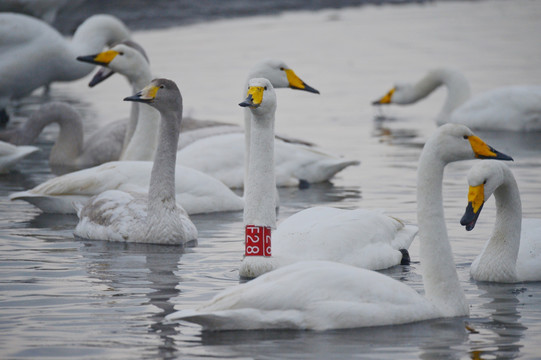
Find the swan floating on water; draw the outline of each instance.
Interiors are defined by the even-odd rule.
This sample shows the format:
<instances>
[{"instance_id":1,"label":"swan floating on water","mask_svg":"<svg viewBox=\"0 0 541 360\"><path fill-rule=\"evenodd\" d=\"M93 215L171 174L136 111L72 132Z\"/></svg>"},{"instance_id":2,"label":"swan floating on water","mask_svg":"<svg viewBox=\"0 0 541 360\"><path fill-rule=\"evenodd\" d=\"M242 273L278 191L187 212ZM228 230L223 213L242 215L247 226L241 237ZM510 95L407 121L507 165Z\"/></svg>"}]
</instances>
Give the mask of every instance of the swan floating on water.
<instances>
[{"instance_id":1,"label":"swan floating on water","mask_svg":"<svg viewBox=\"0 0 541 360\"><path fill-rule=\"evenodd\" d=\"M519 190L515 178L507 165L496 161L485 161L473 166L468 175L469 190L467 207L461 223L469 231L473 230L484 204L493 193L495 197L497 212L493 231L482 252L473 262L471 268L471 275L473 279L480 281L507 283L526 281L541 281L541 219L522 218L522 210Z\"/></svg>"},{"instance_id":2,"label":"swan floating on water","mask_svg":"<svg viewBox=\"0 0 541 360\"><path fill-rule=\"evenodd\" d=\"M512 159L490 147L465 126L454 124L447 124L437 129L424 146L419 162L417 192L418 216L420 244L420 260L423 266L424 297L405 284L377 272L333 262L319 261L298 262L267 273L247 283L234 286L219 293L211 300L194 309L181 310L166 317L166 321L184 320L200 324L204 330L237 330L282 328L320 330L402 324L443 317L468 316L469 308L458 278L446 229L443 210L442 185L444 168L449 162L478 158Z\"/></svg>"},{"instance_id":3,"label":"swan floating on water","mask_svg":"<svg viewBox=\"0 0 541 360\"><path fill-rule=\"evenodd\" d=\"M541 86L530 85L501 87L483 93L470 99L470 88L467 79L458 70L442 68L433 70L415 84L397 84L383 97L373 102L374 105L396 104L401 105L407 105L412 104L424 98L441 86L445 86L447 90L447 96L444 104L436 119L438 126L447 123L456 123L463 124L475 130L541 131Z\"/></svg>"},{"instance_id":4,"label":"swan floating on water","mask_svg":"<svg viewBox=\"0 0 541 360\"><path fill-rule=\"evenodd\" d=\"M250 109L252 116L249 167L245 192L245 202L244 219L245 226L261 226L268 227L272 244L272 256L251 256L256 245L246 239L246 254L238 271L242 278L254 278L264 273L285 265L305 260L329 260L375 270L383 269L399 264L417 232L417 227L408 225L379 211L361 209L353 210L346 210L327 207L315 207L301 211L284 220L275 232L276 218L274 198L268 194L274 194L276 185L274 165L274 128L276 104L276 95L269 81L261 78L249 80L248 99L239 104ZM262 95L258 95L258 89L263 89Z\"/></svg>"},{"instance_id":5,"label":"swan floating on water","mask_svg":"<svg viewBox=\"0 0 541 360\"><path fill-rule=\"evenodd\" d=\"M27 156L31 154L40 150L39 148L32 146L16 146L5 142L0 140L0 173L3 174L8 172L14 168L18 162Z\"/></svg>"},{"instance_id":6,"label":"swan floating on water","mask_svg":"<svg viewBox=\"0 0 541 360\"><path fill-rule=\"evenodd\" d=\"M141 102L158 110L161 115L159 140L151 175L148 193L137 193L114 190L108 190L90 199L86 204L79 207L77 213L80 220L75 230L75 236L87 239L164 244L182 244L197 239L197 230L184 209L176 203L175 194L175 162L180 124L182 117L182 99L179 89L173 81L165 79L155 79L146 87L135 95L125 98L124 100Z\"/></svg>"},{"instance_id":7,"label":"swan floating on water","mask_svg":"<svg viewBox=\"0 0 541 360\"><path fill-rule=\"evenodd\" d=\"M87 168L111 161L118 160L126 128L124 122L112 122L95 131L85 140L83 130L83 124L79 114L70 104L58 102L52 102L43 105L37 110L23 123L16 128L0 132L0 140L7 141L15 145L31 145L47 125L54 123L58 123L60 130L49 156L49 164L56 174Z\"/></svg>"},{"instance_id":8,"label":"swan floating on water","mask_svg":"<svg viewBox=\"0 0 541 360\"><path fill-rule=\"evenodd\" d=\"M110 15L95 15L90 17L78 27L71 40L65 38L48 24L38 19L24 15L12 13L0 13L0 32L2 39L0 46L0 121L6 122L9 118L6 109L11 99L17 99L28 95L34 90L43 86L47 87L54 81L72 81L80 78L91 72L93 67L75 60L78 55L98 52L105 46L126 39L130 37L129 31L121 21Z\"/></svg>"}]
</instances>

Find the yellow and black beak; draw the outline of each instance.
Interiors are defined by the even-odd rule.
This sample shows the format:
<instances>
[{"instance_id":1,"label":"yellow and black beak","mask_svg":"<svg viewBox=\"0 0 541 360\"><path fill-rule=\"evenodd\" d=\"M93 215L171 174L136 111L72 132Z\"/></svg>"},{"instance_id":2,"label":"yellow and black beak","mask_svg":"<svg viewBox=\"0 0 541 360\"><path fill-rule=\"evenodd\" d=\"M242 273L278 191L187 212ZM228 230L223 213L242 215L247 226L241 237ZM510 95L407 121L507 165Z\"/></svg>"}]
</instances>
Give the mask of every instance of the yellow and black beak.
<instances>
[{"instance_id":1,"label":"yellow and black beak","mask_svg":"<svg viewBox=\"0 0 541 360\"><path fill-rule=\"evenodd\" d=\"M482 209L485 201L484 196L484 184L476 186L470 186L468 196L468 204L466 208L465 212L460 222L461 225L465 226L466 230L469 231L473 230Z\"/></svg>"},{"instance_id":2,"label":"yellow and black beak","mask_svg":"<svg viewBox=\"0 0 541 360\"><path fill-rule=\"evenodd\" d=\"M244 107L249 107L253 109L258 108L261 104L263 100L263 96L265 89L264 87L256 86L250 86L247 93L247 97L243 102L239 103L239 106Z\"/></svg>"},{"instance_id":3,"label":"yellow and black beak","mask_svg":"<svg viewBox=\"0 0 541 360\"><path fill-rule=\"evenodd\" d=\"M85 62L98 65L107 66L118 54L119 56L119 52L114 50L108 50L98 54L92 55L83 56L79 56L78 55L77 60L84 62Z\"/></svg>"},{"instance_id":4,"label":"yellow and black beak","mask_svg":"<svg viewBox=\"0 0 541 360\"><path fill-rule=\"evenodd\" d=\"M513 161L513 158L507 155L496 150L492 147L487 144L481 139L475 135L467 136L476 158L483 159L489 159L502 160Z\"/></svg>"},{"instance_id":5,"label":"yellow and black beak","mask_svg":"<svg viewBox=\"0 0 541 360\"><path fill-rule=\"evenodd\" d=\"M320 94L320 92L316 89L310 86L303 81L297 76L293 70L289 69L284 69L285 72L289 83L289 87L293 89L302 90L307 91L313 93Z\"/></svg>"},{"instance_id":6,"label":"yellow and black beak","mask_svg":"<svg viewBox=\"0 0 541 360\"><path fill-rule=\"evenodd\" d=\"M124 98L124 101L130 101L146 103L152 103L154 100L159 89L159 87L151 84L147 86L140 91L136 93L136 94L129 97Z\"/></svg>"},{"instance_id":7,"label":"yellow and black beak","mask_svg":"<svg viewBox=\"0 0 541 360\"><path fill-rule=\"evenodd\" d=\"M386 105L391 103L391 100L396 88L392 88L388 93L379 99L372 102L372 105Z\"/></svg>"}]
</instances>

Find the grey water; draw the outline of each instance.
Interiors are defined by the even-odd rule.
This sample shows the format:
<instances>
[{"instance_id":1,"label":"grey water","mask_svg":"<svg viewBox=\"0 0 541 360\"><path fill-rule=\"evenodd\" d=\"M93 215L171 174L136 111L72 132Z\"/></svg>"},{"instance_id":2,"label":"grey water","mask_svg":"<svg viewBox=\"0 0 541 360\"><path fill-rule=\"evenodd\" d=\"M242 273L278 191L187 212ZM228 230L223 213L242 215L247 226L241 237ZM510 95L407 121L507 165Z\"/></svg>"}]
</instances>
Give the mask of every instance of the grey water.
<instances>
[{"instance_id":1,"label":"grey water","mask_svg":"<svg viewBox=\"0 0 541 360\"><path fill-rule=\"evenodd\" d=\"M43 214L28 203L9 201L8 194L27 189L53 177L46 159L58 131L53 125L40 136L37 145L43 150L22 161L13 172L0 177L0 359L164 359L187 358L274 359L535 359L541 357L541 283L496 284L478 283L469 278L469 267L490 235L495 213L494 200L487 202L474 232L467 232L458 224L467 202L466 174L473 161L450 164L445 171L444 200L446 220L460 280L470 306L470 317L435 320L408 325L320 332L298 331L202 332L199 326L187 323L165 324L163 318L177 309L193 308L219 291L239 283L238 268L243 252L242 213L236 212L191 216L200 233L197 243L187 248L77 240L73 236L76 216ZM157 30L141 29L133 34L148 52L154 72L178 80L189 115L241 123L241 113L236 105L247 68L262 56L275 54L287 61L304 80L321 91L321 96L279 89L277 131L312 141L325 150L362 161L360 166L346 169L330 182L312 185L309 189L280 188L281 204L278 221L306 207L322 205L344 208L380 208L408 222L416 223L415 185L417 162L424 141L436 127L433 120L445 98L444 89L412 107L372 108L370 102L387 91L394 81L415 81L434 66L452 66L464 70L475 94L498 86L541 82L541 49L538 45L541 13L539 2L523 0L519 1L443 2L389 6L364 6L222 20ZM24 120L43 103L52 100L68 101L84 115L89 131L108 120L128 115L120 100L131 91L120 76L97 89L87 89L88 78L71 83L54 85L46 97L39 91L12 108L14 124ZM541 133L477 132L485 141L516 159L510 165L520 187L524 217L541 217ZM382 271L423 292L418 244L415 240L410 249L412 264ZM266 41L246 43L238 39L251 39L250 31ZM220 58L207 56L218 49Z\"/></svg>"}]
</instances>

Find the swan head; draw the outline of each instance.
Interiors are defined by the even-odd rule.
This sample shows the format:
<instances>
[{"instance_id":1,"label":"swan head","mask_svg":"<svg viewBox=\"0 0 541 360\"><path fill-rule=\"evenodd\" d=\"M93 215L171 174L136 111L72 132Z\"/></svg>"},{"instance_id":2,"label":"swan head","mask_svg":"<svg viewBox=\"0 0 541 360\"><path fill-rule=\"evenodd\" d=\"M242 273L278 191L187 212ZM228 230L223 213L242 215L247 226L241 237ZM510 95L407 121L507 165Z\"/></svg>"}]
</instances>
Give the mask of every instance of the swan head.
<instances>
[{"instance_id":1,"label":"swan head","mask_svg":"<svg viewBox=\"0 0 541 360\"><path fill-rule=\"evenodd\" d=\"M276 97L274 89L270 81L264 78L255 78L248 81L247 98L238 105L242 107L248 107L254 114L263 114L274 113L276 109Z\"/></svg>"},{"instance_id":2,"label":"swan head","mask_svg":"<svg viewBox=\"0 0 541 360\"><path fill-rule=\"evenodd\" d=\"M182 97L178 88L175 82L171 80L162 78L158 78L151 81L151 83L141 90L132 96L124 98L124 101L133 101L147 104L155 108L161 112L182 112Z\"/></svg>"},{"instance_id":3,"label":"swan head","mask_svg":"<svg viewBox=\"0 0 541 360\"><path fill-rule=\"evenodd\" d=\"M142 67L149 67L149 61L145 51L140 45L132 41L129 40L118 43L109 49L98 54L82 56L77 57L77 60L103 66L98 70L89 83L90 88L102 82L117 72L128 77L135 77Z\"/></svg>"},{"instance_id":4,"label":"swan head","mask_svg":"<svg viewBox=\"0 0 541 360\"><path fill-rule=\"evenodd\" d=\"M471 168L467 176L469 188L468 195L468 204L464 214L460 222L465 227L467 231L471 231L475 226L484 204L496 190L499 187L505 182L505 171L508 171L508 167L503 163L496 161L484 161L476 164Z\"/></svg>"},{"instance_id":5,"label":"swan head","mask_svg":"<svg viewBox=\"0 0 541 360\"><path fill-rule=\"evenodd\" d=\"M267 59L255 65L250 72L248 79L257 78L265 78L269 80L274 88L288 88L306 91L318 94L321 92L307 84L297 76L295 72L281 60Z\"/></svg>"},{"instance_id":6,"label":"swan head","mask_svg":"<svg viewBox=\"0 0 541 360\"><path fill-rule=\"evenodd\" d=\"M472 132L468 127L460 124L451 123L440 126L428 140L425 147L429 147L434 150L427 153L433 153L446 163L463 160L475 159L514 160L510 156L498 151L486 143Z\"/></svg>"},{"instance_id":7,"label":"swan head","mask_svg":"<svg viewBox=\"0 0 541 360\"><path fill-rule=\"evenodd\" d=\"M410 104L416 101L417 99L415 96L414 86L411 84L402 83L400 84L396 84L383 96L376 100L372 102L372 105L382 105L399 104L401 105Z\"/></svg>"}]
</instances>

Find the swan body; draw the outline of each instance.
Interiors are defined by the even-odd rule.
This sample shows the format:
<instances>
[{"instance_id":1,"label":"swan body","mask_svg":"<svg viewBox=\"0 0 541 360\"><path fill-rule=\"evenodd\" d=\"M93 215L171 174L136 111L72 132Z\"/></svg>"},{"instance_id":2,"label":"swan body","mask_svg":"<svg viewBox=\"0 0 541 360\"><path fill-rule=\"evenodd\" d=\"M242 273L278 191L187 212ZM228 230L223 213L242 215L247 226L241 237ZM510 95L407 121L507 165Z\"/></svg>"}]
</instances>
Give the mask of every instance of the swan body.
<instances>
[{"instance_id":1,"label":"swan body","mask_svg":"<svg viewBox=\"0 0 541 360\"><path fill-rule=\"evenodd\" d=\"M238 132L200 139L181 149L177 156L177 163L194 168L213 176L231 188L242 188L244 184L244 161L245 147L243 146L244 134ZM276 182L277 186L298 186L301 179L310 183L316 183L329 180L337 173L349 166L358 165L360 161L344 159L324 152L317 148L304 145L288 143L276 138L275 145Z\"/></svg>"},{"instance_id":2,"label":"swan body","mask_svg":"<svg viewBox=\"0 0 541 360\"><path fill-rule=\"evenodd\" d=\"M58 136L49 156L49 163L52 168L58 168L71 171L95 166L105 162L117 160L120 154L122 142L126 128L124 121L113 122L95 131L84 142L83 124L79 113L71 106L65 103L57 102L51 102L43 105L28 118L28 120L15 129L8 130L0 133L0 139L6 140L15 145L25 145L32 144L46 126L52 123L57 123L60 128Z\"/></svg>"},{"instance_id":3,"label":"swan body","mask_svg":"<svg viewBox=\"0 0 541 360\"><path fill-rule=\"evenodd\" d=\"M211 300L195 309L182 310L165 317L169 321L184 320L201 324L204 330L263 329L286 328L320 330L401 324L442 317L467 316L469 309L457 275L443 217L442 184L444 167L449 162L476 158L488 158L511 159L491 148L464 126L453 124L448 124L437 129L424 146L419 162L417 196L421 262L423 269L424 297L401 282L372 271L334 262L314 261L298 262L267 273L247 283L238 285L222 291Z\"/></svg>"},{"instance_id":4,"label":"swan body","mask_svg":"<svg viewBox=\"0 0 541 360\"><path fill-rule=\"evenodd\" d=\"M84 205L79 208L77 214L80 220L75 230L75 235L87 239L165 244L182 244L197 239L197 230L184 209L176 203L175 194L175 161L179 132L180 123L182 118L182 99L179 89L173 81L165 79L155 79L150 84L135 95L124 100L141 102L158 110L161 115L159 138L159 144L155 157L151 174L148 194L133 193L111 190L102 193L91 199Z\"/></svg>"},{"instance_id":5,"label":"swan body","mask_svg":"<svg viewBox=\"0 0 541 360\"><path fill-rule=\"evenodd\" d=\"M447 123L456 123L463 124L475 130L526 131L541 131L541 86L513 86L503 87L488 91L470 99L470 89L467 79L459 72L452 69L434 69L415 84L398 84L383 97L372 104L393 104L406 105L414 103L424 98L440 86L445 86L447 90L447 96L444 104L436 119L438 126Z\"/></svg>"},{"instance_id":6,"label":"swan body","mask_svg":"<svg viewBox=\"0 0 541 360\"><path fill-rule=\"evenodd\" d=\"M0 173L6 173L10 171L20 160L33 153L40 150L39 148L32 146L17 146L1 141L0 142Z\"/></svg>"},{"instance_id":7,"label":"swan body","mask_svg":"<svg viewBox=\"0 0 541 360\"><path fill-rule=\"evenodd\" d=\"M487 161L475 165L468 174L469 192L469 203L461 223L469 231L473 229L484 204L493 193L495 197L497 210L495 225L491 236L480 255L473 262L471 268L471 275L474 280L481 281L511 283L525 281L541 281L541 219L532 219L522 218L522 211L519 191L514 177L509 167L504 164L494 161Z\"/></svg>"},{"instance_id":8,"label":"swan body","mask_svg":"<svg viewBox=\"0 0 541 360\"><path fill-rule=\"evenodd\" d=\"M0 13L0 33L2 37L0 44L0 109L5 110L10 100L20 98L29 94L34 90L43 86L48 86L55 81L72 81L80 78L92 71L93 67L74 60L79 55L100 51L105 46L129 38L129 32L122 22L110 15L95 15L90 17L78 27L71 40L67 40L53 28L41 20L25 15L10 13Z\"/></svg>"}]
</instances>

